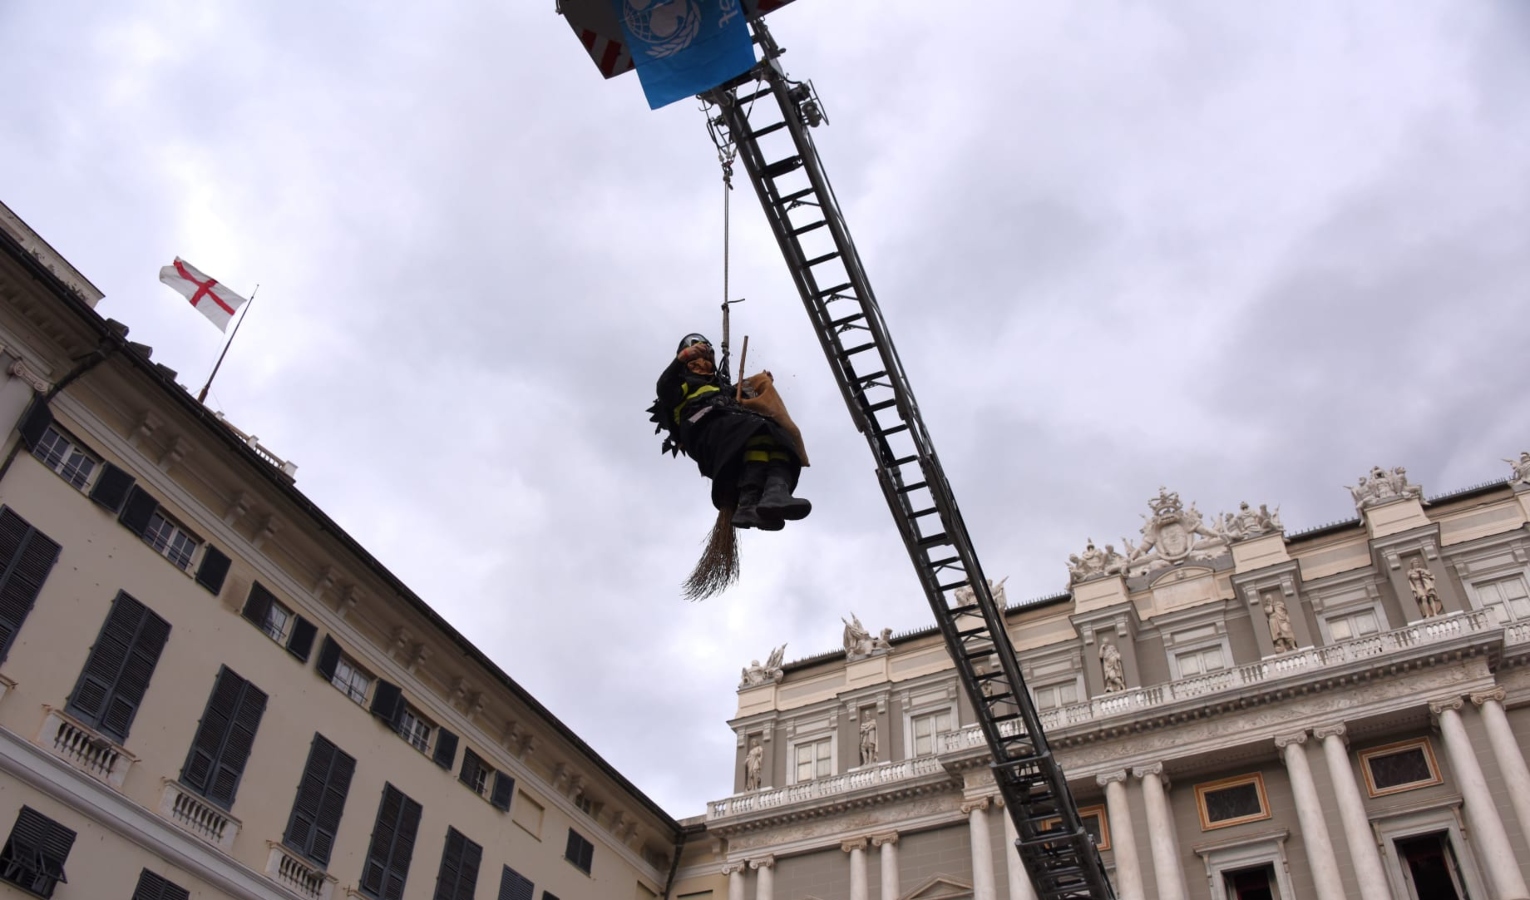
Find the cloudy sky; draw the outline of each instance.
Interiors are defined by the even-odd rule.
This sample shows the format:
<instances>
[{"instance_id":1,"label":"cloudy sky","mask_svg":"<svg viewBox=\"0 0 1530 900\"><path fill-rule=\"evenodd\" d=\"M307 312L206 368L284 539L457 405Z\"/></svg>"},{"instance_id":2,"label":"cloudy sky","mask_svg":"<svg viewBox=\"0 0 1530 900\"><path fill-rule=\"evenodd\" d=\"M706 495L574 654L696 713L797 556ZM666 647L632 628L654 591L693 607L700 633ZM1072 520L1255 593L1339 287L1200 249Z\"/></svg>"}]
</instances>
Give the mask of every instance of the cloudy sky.
<instances>
[{"instance_id":1,"label":"cloudy sky","mask_svg":"<svg viewBox=\"0 0 1530 900\"><path fill-rule=\"evenodd\" d=\"M678 818L729 792L738 668L787 641L789 659L836 648L843 614L904 632L930 620L872 471L750 190L734 193L735 334L750 334L750 362L773 370L814 457L801 485L816 512L780 534L744 534L744 583L722 598L688 605L677 591L714 516L692 463L661 457L643 409L681 334L719 329L722 187L714 150L693 102L649 112L633 75L604 83L549 0L421 4L26 0L0 4L2 198L106 293L100 312L121 320L195 391L220 351L220 336L155 277L176 254L258 300L208 402L299 467L298 486L628 776ZM1433 495L1507 475L1500 458L1530 447L1530 364L1523 350L1530 274L1530 5L1517 2L904 3L804 0L771 17L792 75L814 79L832 122L815 135L989 575L1008 576L1011 600L1064 589L1066 558L1086 542L1135 535L1146 500L1165 484L1208 513L1266 501L1293 531L1352 516L1346 485L1372 465L1401 465Z\"/></svg>"}]
</instances>

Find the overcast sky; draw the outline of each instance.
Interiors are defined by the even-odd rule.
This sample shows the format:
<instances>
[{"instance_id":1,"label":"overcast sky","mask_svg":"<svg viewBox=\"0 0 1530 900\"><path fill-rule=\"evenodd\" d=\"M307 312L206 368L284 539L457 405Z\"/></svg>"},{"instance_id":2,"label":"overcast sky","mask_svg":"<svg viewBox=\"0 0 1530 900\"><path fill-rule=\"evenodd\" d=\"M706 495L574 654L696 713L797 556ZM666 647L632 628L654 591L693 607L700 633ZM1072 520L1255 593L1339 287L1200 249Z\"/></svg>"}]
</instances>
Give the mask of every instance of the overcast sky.
<instances>
[{"instance_id":1,"label":"overcast sky","mask_svg":"<svg viewBox=\"0 0 1530 900\"><path fill-rule=\"evenodd\" d=\"M724 597L688 605L678 591L714 515L692 462L661 457L644 410L681 334L718 331L722 260L720 169L694 102L650 112L632 74L605 83L549 0L441 3L16 0L0 5L0 187L4 200L107 294L99 312L123 321L196 391L220 351L220 335L156 278L176 254L257 301L208 401L299 468L297 486L675 817L730 793L738 669L786 641L788 660L835 648L852 609L872 629L915 630L932 621L873 474L748 184L733 194L734 335L750 334L750 365L772 369L812 452L800 489L816 512L779 534L743 534L744 582ZM1374 465L1404 465L1431 495L1506 476L1501 458L1530 448L1530 366L1524 353L1530 268L1530 5L1523 2L1011 3L801 0L770 19L793 77L814 79L833 124L814 133L986 568L1019 600L1065 589L1067 554L1136 531L1160 484L1212 515L1246 501L1277 505L1292 532L1354 515L1346 485Z\"/></svg>"}]
</instances>

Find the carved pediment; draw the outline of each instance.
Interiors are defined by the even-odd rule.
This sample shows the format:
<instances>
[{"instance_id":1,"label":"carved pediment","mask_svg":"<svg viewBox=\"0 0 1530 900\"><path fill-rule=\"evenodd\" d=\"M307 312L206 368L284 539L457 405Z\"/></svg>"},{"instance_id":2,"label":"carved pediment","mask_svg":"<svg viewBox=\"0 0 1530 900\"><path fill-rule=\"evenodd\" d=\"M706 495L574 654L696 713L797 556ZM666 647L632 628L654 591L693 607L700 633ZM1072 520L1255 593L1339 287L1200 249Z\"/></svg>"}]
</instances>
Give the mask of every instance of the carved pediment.
<instances>
[{"instance_id":1,"label":"carved pediment","mask_svg":"<svg viewBox=\"0 0 1530 900\"><path fill-rule=\"evenodd\" d=\"M901 900L962 900L974 897L972 885L947 876L937 875L922 884L911 892L904 894Z\"/></svg>"}]
</instances>

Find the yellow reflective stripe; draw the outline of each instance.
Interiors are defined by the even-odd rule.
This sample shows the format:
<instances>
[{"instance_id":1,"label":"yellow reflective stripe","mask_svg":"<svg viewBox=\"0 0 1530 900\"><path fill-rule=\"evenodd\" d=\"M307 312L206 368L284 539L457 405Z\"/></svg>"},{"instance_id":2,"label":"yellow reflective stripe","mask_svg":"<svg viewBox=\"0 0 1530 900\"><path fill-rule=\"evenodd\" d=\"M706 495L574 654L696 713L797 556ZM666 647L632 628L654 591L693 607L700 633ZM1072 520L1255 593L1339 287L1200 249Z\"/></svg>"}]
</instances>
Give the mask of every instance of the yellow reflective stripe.
<instances>
[{"instance_id":1,"label":"yellow reflective stripe","mask_svg":"<svg viewBox=\"0 0 1530 900\"><path fill-rule=\"evenodd\" d=\"M744 453L744 462L770 462L771 454L766 451L760 450L749 450Z\"/></svg>"},{"instance_id":2,"label":"yellow reflective stripe","mask_svg":"<svg viewBox=\"0 0 1530 900\"><path fill-rule=\"evenodd\" d=\"M701 385L692 394L689 385L682 384L682 401L674 408L673 419L678 425L684 407L692 401L712 392L717 392L721 389L715 385Z\"/></svg>"}]
</instances>

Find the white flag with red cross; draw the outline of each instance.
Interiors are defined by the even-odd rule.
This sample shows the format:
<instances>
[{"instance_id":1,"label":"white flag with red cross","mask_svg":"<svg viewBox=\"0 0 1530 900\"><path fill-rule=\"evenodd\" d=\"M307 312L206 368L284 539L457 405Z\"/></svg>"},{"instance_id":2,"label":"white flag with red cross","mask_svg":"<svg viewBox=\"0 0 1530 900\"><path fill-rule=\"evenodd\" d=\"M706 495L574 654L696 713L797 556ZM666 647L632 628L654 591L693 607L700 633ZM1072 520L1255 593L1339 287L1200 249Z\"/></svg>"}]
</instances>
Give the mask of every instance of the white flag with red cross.
<instances>
[{"instance_id":1,"label":"white flag with red cross","mask_svg":"<svg viewBox=\"0 0 1530 900\"><path fill-rule=\"evenodd\" d=\"M229 322L246 300L215 280L210 278L177 256L172 265L163 267L160 271L160 280L187 298L191 304L222 330L226 330Z\"/></svg>"}]
</instances>

